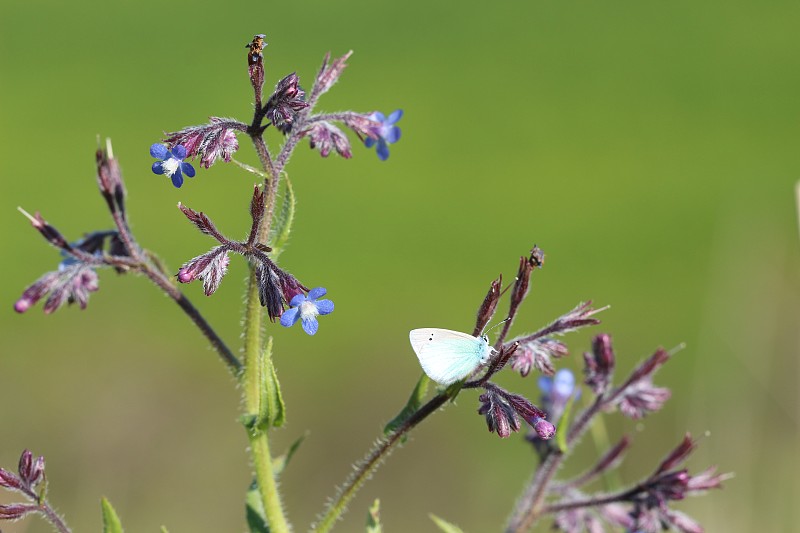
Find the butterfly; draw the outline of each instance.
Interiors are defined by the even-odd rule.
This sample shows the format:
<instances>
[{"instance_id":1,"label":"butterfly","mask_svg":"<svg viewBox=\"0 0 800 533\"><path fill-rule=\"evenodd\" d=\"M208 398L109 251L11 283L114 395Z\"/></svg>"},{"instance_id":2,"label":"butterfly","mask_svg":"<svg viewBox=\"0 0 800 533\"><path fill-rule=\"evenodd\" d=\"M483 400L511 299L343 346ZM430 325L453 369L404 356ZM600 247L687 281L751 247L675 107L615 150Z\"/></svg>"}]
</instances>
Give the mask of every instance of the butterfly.
<instances>
[{"instance_id":1,"label":"butterfly","mask_svg":"<svg viewBox=\"0 0 800 533\"><path fill-rule=\"evenodd\" d=\"M447 386L465 378L480 366L488 362L494 350L489 344L488 335L482 335L477 337L461 332L437 328L423 328L411 330L409 336L411 344L425 373L434 381L442 385Z\"/></svg>"}]
</instances>

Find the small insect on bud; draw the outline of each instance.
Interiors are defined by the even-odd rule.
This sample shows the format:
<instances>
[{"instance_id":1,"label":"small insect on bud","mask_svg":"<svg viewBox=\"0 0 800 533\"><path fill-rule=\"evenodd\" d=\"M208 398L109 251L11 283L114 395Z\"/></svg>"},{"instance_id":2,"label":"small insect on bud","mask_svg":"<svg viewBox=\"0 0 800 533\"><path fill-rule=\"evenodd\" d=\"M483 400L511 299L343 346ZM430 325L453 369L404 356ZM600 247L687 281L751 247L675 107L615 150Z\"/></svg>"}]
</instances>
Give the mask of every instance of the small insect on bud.
<instances>
[{"instance_id":1,"label":"small insect on bud","mask_svg":"<svg viewBox=\"0 0 800 533\"><path fill-rule=\"evenodd\" d=\"M264 81L263 50L267 45L264 34L258 34L253 37L252 41L245 46L248 50L248 72L250 80L255 92L258 105L261 103L261 92L263 87Z\"/></svg>"}]
</instances>

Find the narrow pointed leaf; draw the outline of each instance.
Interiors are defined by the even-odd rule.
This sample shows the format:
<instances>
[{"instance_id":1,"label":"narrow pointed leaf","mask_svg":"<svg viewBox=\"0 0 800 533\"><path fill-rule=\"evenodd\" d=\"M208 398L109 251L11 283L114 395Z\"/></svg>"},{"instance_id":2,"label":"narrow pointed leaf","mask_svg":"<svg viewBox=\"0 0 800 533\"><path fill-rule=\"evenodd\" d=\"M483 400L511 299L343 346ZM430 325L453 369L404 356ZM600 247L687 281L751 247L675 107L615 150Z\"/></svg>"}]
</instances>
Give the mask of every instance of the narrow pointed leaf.
<instances>
[{"instance_id":1,"label":"narrow pointed leaf","mask_svg":"<svg viewBox=\"0 0 800 533\"><path fill-rule=\"evenodd\" d=\"M101 504L103 519L103 533L123 533L123 529L119 518L111 503L106 498L102 498Z\"/></svg>"},{"instance_id":2,"label":"narrow pointed leaf","mask_svg":"<svg viewBox=\"0 0 800 533\"><path fill-rule=\"evenodd\" d=\"M273 471L276 476L282 473L285 468L308 434L304 434L294 441L294 442L285 453L273 459Z\"/></svg>"},{"instance_id":3,"label":"narrow pointed leaf","mask_svg":"<svg viewBox=\"0 0 800 533\"><path fill-rule=\"evenodd\" d=\"M286 187L280 212L276 215L276 219L273 225L269 244L272 248L271 258L273 261L278 257L285 247L288 241L290 235L295 213L296 203L296 197L291 183L287 176L283 176Z\"/></svg>"},{"instance_id":4,"label":"narrow pointed leaf","mask_svg":"<svg viewBox=\"0 0 800 533\"><path fill-rule=\"evenodd\" d=\"M366 533L382 533L382 527L380 521L379 511L380 505L380 500L376 499L368 511L367 519L366 524Z\"/></svg>"},{"instance_id":5,"label":"narrow pointed leaf","mask_svg":"<svg viewBox=\"0 0 800 533\"><path fill-rule=\"evenodd\" d=\"M256 480L253 480L246 494L246 517L248 528L250 533L270 533L270 529L267 522L262 500L261 495Z\"/></svg>"},{"instance_id":6,"label":"narrow pointed leaf","mask_svg":"<svg viewBox=\"0 0 800 533\"><path fill-rule=\"evenodd\" d=\"M406 404L397 416L388 423L384 429L384 434L389 435L400 427L412 415L419 409L426 394L430 381L427 375L423 374L416 385ZM406 436L403 436L403 442L405 442Z\"/></svg>"},{"instance_id":7,"label":"narrow pointed leaf","mask_svg":"<svg viewBox=\"0 0 800 533\"><path fill-rule=\"evenodd\" d=\"M571 414L572 409L575 402L575 397L573 396L567 403L564 409L563 413L559 422L559 426L556 432L556 444L562 453L568 452L567 437Z\"/></svg>"},{"instance_id":8,"label":"narrow pointed leaf","mask_svg":"<svg viewBox=\"0 0 800 533\"><path fill-rule=\"evenodd\" d=\"M277 376L272 360L272 337L269 337L265 347L259 359L260 378L262 382L258 428L265 431L271 427L280 427L285 421L285 405L283 401Z\"/></svg>"},{"instance_id":9,"label":"narrow pointed leaf","mask_svg":"<svg viewBox=\"0 0 800 533\"><path fill-rule=\"evenodd\" d=\"M447 533L464 533L462 529L455 525L450 523L435 515L431 514L429 516L442 532Z\"/></svg>"}]
</instances>

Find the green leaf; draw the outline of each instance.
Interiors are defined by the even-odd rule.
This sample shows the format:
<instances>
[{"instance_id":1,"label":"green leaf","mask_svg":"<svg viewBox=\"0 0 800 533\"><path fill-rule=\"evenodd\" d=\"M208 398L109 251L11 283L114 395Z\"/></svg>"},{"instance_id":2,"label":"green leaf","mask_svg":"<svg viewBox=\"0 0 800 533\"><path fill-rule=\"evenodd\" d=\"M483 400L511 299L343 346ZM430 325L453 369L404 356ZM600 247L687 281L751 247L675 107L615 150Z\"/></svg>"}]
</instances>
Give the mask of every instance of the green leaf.
<instances>
[{"instance_id":1,"label":"green leaf","mask_svg":"<svg viewBox=\"0 0 800 533\"><path fill-rule=\"evenodd\" d=\"M430 381L427 375L423 374L418 381L406 404L397 416L390 421L384 428L384 434L387 436L399 428L419 409L426 394ZM404 436L402 441L405 442L406 436Z\"/></svg>"},{"instance_id":2,"label":"green leaf","mask_svg":"<svg viewBox=\"0 0 800 533\"><path fill-rule=\"evenodd\" d=\"M105 498L101 498L101 505L103 517L103 533L123 533L123 529L119 518L111 503Z\"/></svg>"},{"instance_id":3,"label":"green leaf","mask_svg":"<svg viewBox=\"0 0 800 533\"><path fill-rule=\"evenodd\" d=\"M377 498L369 509L367 517L366 526L366 533L382 533L382 527L380 523L379 509L380 507L380 500Z\"/></svg>"},{"instance_id":4,"label":"green leaf","mask_svg":"<svg viewBox=\"0 0 800 533\"><path fill-rule=\"evenodd\" d=\"M259 358L260 381L262 382L260 402L260 409L257 426L258 429L264 431L272 427L277 427L282 426L285 422L285 405L283 401L277 376L272 360L272 337L268 337L266 345Z\"/></svg>"},{"instance_id":5,"label":"green leaf","mask_svg":"<svg viewBox=\"0 0 800 533\"><path fill-rule=\"evenodd\" d=\"M168 531L166 527L165 526L161 526L161 533L168 533Z\"/></svg>"},{"instance_id":6,"label":"green leaf","mask_svg":"<svg viewBox=\"0 0 800 533\"><path fill-rule=\"evenodd\" d=\"M568 452L567 437L571 414L572 409L575 401L574 395L568 402L565 407L556 432L556 443L559 449L563 453Z\"/></svg>"},{"instance_id":7,"label":"green leaf","mask_svg":"<svg viewBox=\"0 0 800 533\"><path fill-rule=\"evenodd\" d=\"M246 519L250 533L270 533L270 531L264 510L261 495L256 480L253 480L246 494Z\"/></svg>"},{"instance_id":8,"label":"green leaf","mask_svg":"<svg viewBox=\"0 0 800 533\"><path fill-rule=\"evenodd\" d=\"M273 458L273 471L275 476L281 474L293 456L308 434L306 433L298 438L283 455Z\"/></svg>"},{"instance_id":9,"label":"green leaf","mask_svg":"<svg viewBox=\"0 0 800 533\"><path fill-rule=\"evenodd\" d=\"M288 176L284 175L284 181L286 186L280 211L276 214L276 218L273 224L268 244L273 249L269 256L274 262L286 246L290 235L295 213L296 203L296 197L292 186Z\"/></svg>"},{"instance_id":10,"label":"green leaf","mask_svg":"<svg viewBox=\"0 0 800 533\"><path fill-rule=\"evenodd\" d=\"M433 514L428 515L433 521L439 528L439 529L445 533L463 533L462 529L457 526L446 521Z\"/></svg>"}]
</instances>

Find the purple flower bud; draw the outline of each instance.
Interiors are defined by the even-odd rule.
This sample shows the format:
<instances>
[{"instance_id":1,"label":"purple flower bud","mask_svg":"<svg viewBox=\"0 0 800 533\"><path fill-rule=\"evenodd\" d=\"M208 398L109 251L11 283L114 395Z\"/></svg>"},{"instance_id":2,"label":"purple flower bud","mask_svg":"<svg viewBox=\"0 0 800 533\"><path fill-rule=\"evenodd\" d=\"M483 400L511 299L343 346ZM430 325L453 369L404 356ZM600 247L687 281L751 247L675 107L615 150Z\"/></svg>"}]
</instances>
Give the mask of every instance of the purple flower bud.
<instances>
[{"instance_id":1,"label":"purple flower bud","mask_svg":"<svg viewBox=\"0 0 800 533\"><path fill-rule=\"evenodd\" d=\"M209 124L187 127L179 131L167 133L164 142L173 148L180 144L186 149L186 157L200 157L200 163L202 167L208 168L219 159L229 163L233 155L239 148L236 131L247 132L247 125L235 120L216 117L209 117Z\"/></svg>"},{"instance_id":2,"label":"purple flower bud","mask_svg":"<svg viewBox=\"0 0 800 533\"><path fill-rule=\"evenodd\" d=\"M309 289L302 284L293 276L287 272L283 271L279 274L279 283L284 303L289 304L297 296L309 292Z\"/></svg>"},{"instance_id":3,"label":"purple flower bud","mask_svg":"<svg viewBox=\"0 0 800 533\"><path fill-rule=\"evenodd\" d=\"M45 460L43 456L38 456L34 462L31 469L31 474L29 478L28 482L31 486L35 486L37 484L43 479L45 464Z\"/></svg>"},{"instance_id":4,"label":"purple flower bud","mask_svg":"<svg viewBox=\"0 0 800 533\"><path fill-rule=\"evenodd\" d=\"M507 438L513 432L519 431L520 427L515 411L510 405L506 403L502 397L493 390L490 390L478 397L481 404L478 413L484 415L487 423L488 430L495 433L502 438Z\"/></svg>"},{"instance_id":5,"label":"purple flower bud","mask_svg":"<svg viewBox=\"0 0 800 533\"><path fill-rule=\"evenodd\" d=\"M283 314L283 301L281 292L278 284L279 280L277 275L269 266L259 262L256 266L256 279L259 289L259 296L261 305L266 308L269 318L273 322Z\"/></svg>"},{"instance_id":6,"label":"purple flower bud","mask_svg":"<svg viewBox=\"0 0 800 533\"><path fill-rule=\"evenodd\" d=\"M625 505L618 503L611 503L599 507L598 511L603 518L612 525L617 525L624 528L630 529L633 527L634 521Z\"/></svg>"},{"instance_id":7,"label":"purple flower bud","mask_svg":"<svg viewBox=\"0 0 800 533\"><path fill-rule=\"evenodd\" d=\"M512 360L512 369L520 373L521 376L525 377L534 369L548 376L553 376L556 372L551 358L559 358L569 354L567 347L564 343L548 337L543 337L521 345L520 348Z\"/></svg>"},{"instance_id":8,"label":"purple flower bud","mask_svg":"<svg viewBox=\"0 0 800 533\"><path fill-rule=\"evenodd\" d=\"M710 467L696 475L692 476L688 483L688 490L691 492L697 492L701 493L707 490L712 489L721 488L722 481L729 479L733 474L716 474L716 467Z\"/></svg>"},{"instance_id":9,"label":"purple flower bud","mask_svg":"<svg viewBox=\"0 0 800 533\"><path fill-rule=\"evenodd\" d=\"M654 386L649 378L646 378L626 386L618 398L618 404L621 412L625 415L633 419L640 419L653 412L660 410L668 399L671 397L671 391L666 388L658 387Z\"/></svg>"},{"instance_id":10,"label":"purple flower bud","mask_svg":"<svg viewBox=\"0 0 800 533\"><path fill-rule=\"evenodd\" d=\"M227 244L228 240L219 232L209 217L202 212L198 212L186 206L179 202L178 207L191 223L195 225L201 232L214 238L223 244Z\"/></svg>"},{"instance_id":11,"label":"purple flower bud","mask_svg":"<svg viewBox=\"0 0 800 533\"><path fill-rule=\"evenodd\" d=\"M0 519L5 520L17 520L25 516L26 514L38 512L39 510L38 506L31 504L9 504L7 505L0 505Z\"/></svg>"},{"instance_id":12,"label":"purple flower bud","mask_svg":"<svg viewBox=\"0 0 800 533\"><path fill-rule=\"evenodd\" d=\"M14 490L18 490L22 488L23 484L21 479L15 474L4 469L0 468L0 487Z\"/></svg>"},{"instance_id":13,"label":"purple flower bud","mask_svg":"<svg viewBox=\"0 0 800 533\"><path fill-rule=\"evenodd\" d=\"M544 253L538 246L534 246L528 258L520 257L520 263L514 287L511 292L511 314L522 302L527 295L529 288L531 274L534 268L541 268L544 260Z\"/></svg>"},{"instance_id":14,"label":"purple flower bud","mask_svg":"<svg viewBox=\"0 0 800 533\"><path fill-rule=\"evenodd\" d=\"M288 133L291 129L295 121L296 115L299 111L308 107L309 105L305 100L305 92L299 85L299 79L295 72L280 80L277 85L274 92L266 104L265 108L266 110L265 115L270 122L279 130L284 133Z\"/></svg>"},{"instance_id":15,"label":"purple flower bud","mask_svg":"<svg viewBox=\"0 0 800 533\"><path fill-rule=\"evenodd\" d=\"M321 68L316 79L314 89L314 98L318 97L328 91L336 82L346 66L345 61L353 54L352 50L329 63L331 54L328 52L325 57Z\"/></svg>"},{"instance_id":16,"label":"purple flower bud","mask_svg":"<svg viewBox=\"0 0 800 533\"><path fill-rule=\"evenodd\" d=\"M349 140L343 132L338 128L325 121L316 122L308 129L303 132L302 136L309 136L310 148L319 150L322 157L327 157L333 148L341 156L347 159L352 157L352 154Z\"/></svg>"},{"instance_id":17,"label":"purple flower bud","mask_svg":"<svg viewBox=\"0 0 800 533\"><path fill-rule=\"evenodd\" d=\"M692 439L690 434L687 433L682 440L661 462L655 473L657 474L669 471L683 462L696 448L697 442Z\"/></svg>"},{"instance_id":18,"label":"purple flower bud","mask_svg":"<svg viewBox=\"0 0 800 533\"><path fill-rule=\"evenodd\" d=\"M704 529L700 524L687 515L678 511L675 511L671 509L665 509L663 513L669 523L683 533L703 533Z\"/></svg>"},{"instance_id":19,"label":"purple flower bud","mask_svg":"<svg viewBox=\"0 0 800 533\"><path fill-rule=\"evenodd\" d=\"M185 263L178 272L177 278L182 283L188 283L198 278L203 280L204 288L204 292L208 297L217 290L222 279L226 273L229 264L228 247L224 245L213 248L212 250Z\"/></svg>"},{"instance_id":20,"label":"purple flower bud","mask_svg":"<svg viewBox=\"0 0 800 533\"><path fill-rule=\"evenodd\" d=\"M31 215L23 209L18 208L21 213L28 218L32 225L49 243L58 248L65 250L70 250L70 245L60 232L46 222L38 211Z\"/></svg>"},{"instance_id":21,"label":"purple flower bud","mask_svg":"<svg viewBox=\"0 0 800 533\"><path fill-rule=\"evenodd\" d=\"M379 137L379 133L381 126L381 122L373 119L373 115L369 115L350 113L344 119L344 124L352 130L358 137L364 141L369 138L370 138L376 141Z\"/></svg>"},{"instance_id":22,"label":"purple flower bud","mask_svg":"<svg viewBox=\"0 0 800 533\"><path fill-rule=\"evenodd\" d=\"M98 148L96 153L97 171L97 178L98 186L109 207L110 211L115 212L118 210L124 213L124 200L126 192L124 186L121 171L117 160L113 157L113 153L110 139L107 139L105 150Z\"/></svg>"},{"instance_id":23,"label":"purple flower bud","mask_svg":"<svg viewBox=\"0 0 800 533\"><path fill-rule=\"evenodd\" d=\"M482 304L478 311L476 325L474 331L474 335L479 335L484 329L494 315L500 296L500 290L502 283L502 273L497 279L491 282L489 290Z\"/></svg>"},{"instance_id":24,"label":"purple flower bud","mask_svg":"<svg viewBox=\"0 0 800 533\"><path fill-rule=\"evenodd\" d=\"M584 353L584 360L585 362L584 373L586 377L584 383L590 387L594 393L598 395L604 393L607 388L611 378L615 364L615 358L611 342L611 337L607 334L600 334L595 337L592 344L592 353Z\"/></svg>"},{"instance_id":25,"label":"purple flower bud","mask_svg":"<svg viewBox=\"0 0 800 533\"><path fill-rule=\"evenodd\" d=\"M556 432L556 427L552 424L543 418L539 418L533 425L533 429L540 438L544 440L548 440L555 436Z\"/></svg>"},{"instance_id":26,"label":"purple flower bud","mask_svg":"<svg viewBox=\"0 0 800 533\"><path fill-rule=\"evenodd\" d=\"M22 295L15 303L14 308L17 313L24 313L35 304L58 284L61 277L60 272L48 272L27 288L25 290Z\"/></svg>"}]
</instances>

